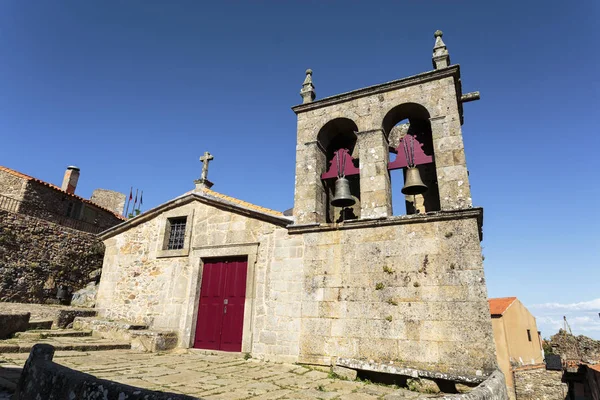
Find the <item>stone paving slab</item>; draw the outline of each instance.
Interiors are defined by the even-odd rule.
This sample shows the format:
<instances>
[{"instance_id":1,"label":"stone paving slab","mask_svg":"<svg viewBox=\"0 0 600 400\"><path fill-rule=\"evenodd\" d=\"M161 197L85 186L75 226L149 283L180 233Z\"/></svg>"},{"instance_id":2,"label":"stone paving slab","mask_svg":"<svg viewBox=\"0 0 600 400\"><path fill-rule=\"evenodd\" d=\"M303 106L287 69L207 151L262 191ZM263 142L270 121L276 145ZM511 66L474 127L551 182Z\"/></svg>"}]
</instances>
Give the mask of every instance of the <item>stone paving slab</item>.
<instances>
[{"instance_id":1,"label":"stone paving slab","mask_svg":"<svg viewBox=\"0 0 600 400\"><path fill-rule=\"evenodd\" d=\"M346 381L330 378L328 373L300 365L264 362L252 359L246 360L238 356L204 354L191 351L183 351L171 353L142 353L131 350L108 350L88 352L57 351L54 358L56 363L102 378L138 387L184 394L204 399L242 400L251 399L347 399L351 400L398 399L411 399L432 397L432 395L420 394L401 389L355 381ZM0 353L0 377L2 377L2 365L22 366L28 357L26 353Z\"/></svg>"}]
</instances>

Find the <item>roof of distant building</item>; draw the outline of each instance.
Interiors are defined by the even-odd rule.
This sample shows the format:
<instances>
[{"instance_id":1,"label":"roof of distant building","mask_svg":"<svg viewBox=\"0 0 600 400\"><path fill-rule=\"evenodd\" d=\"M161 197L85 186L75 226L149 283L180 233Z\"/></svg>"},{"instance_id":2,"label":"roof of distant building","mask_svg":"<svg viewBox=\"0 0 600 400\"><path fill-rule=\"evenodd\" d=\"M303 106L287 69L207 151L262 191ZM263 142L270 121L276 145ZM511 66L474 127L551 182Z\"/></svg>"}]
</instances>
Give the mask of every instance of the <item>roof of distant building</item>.
<instances>
[{"instance_id":1,"label":"roof of distant building","mask_svg":"<svg viewBox=\"0 0 600 400\"><path fill-rule=\"evenodd\" d=\"M22 173L4 166L0 166L0 170L8 173L12 175L26 180L35 182L43 185L60 192L61 194L69 196L77 199L85 203L93 206L97 208L110 213L114 215L121 220L127 219L123 216L97 204L89 200L75 194L69 193L63 190L59 187L53 184L43 181L39 179Z\"/></svg>"},{"instance_id":2,"label":"roof of distant building","mask_svg":"<svg viewBox=\"0 0 600 400\"><path fill-rule=\"evenodd\" d=\"M502 298L492 298L488 299L490 310L490 314L493 316L501 316L517 298L515 297L504 297Z\"/></svg>"}]
</instances>

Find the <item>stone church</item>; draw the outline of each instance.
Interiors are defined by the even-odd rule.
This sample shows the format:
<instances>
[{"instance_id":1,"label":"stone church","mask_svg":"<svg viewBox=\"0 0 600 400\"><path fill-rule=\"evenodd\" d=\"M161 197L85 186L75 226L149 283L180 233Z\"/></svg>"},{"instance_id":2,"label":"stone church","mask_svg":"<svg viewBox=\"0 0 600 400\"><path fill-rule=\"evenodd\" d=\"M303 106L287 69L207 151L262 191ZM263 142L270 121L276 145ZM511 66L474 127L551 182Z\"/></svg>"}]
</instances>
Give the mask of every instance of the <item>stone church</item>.
<instances>
[{"instance_id":1,"label":"stone church","mask_svg":"<svg viewBox=\"0 0 600 400\"><path fill-rule=\"evenodd\" d=\"M317 100L310 69L300 91L303 103L292 108L297 116L296 171L293 213L283 213L261 207L213 191L206 175L210 154L205 152L203 173L193 190L101 233L106 250L96 305L102 317L148 324L152 329L177 332L179 347L251 353L255 357L279 361L327 365L364 360L371 363L402 365L429 371L485 376L497 369L481 252L483 210L472 205L462 134L463 104L479 98L478 92L462 94L460 68L452 64L440 30L435 33L432 71ZM407 209L403 216L392 213L392 195L401 197ZM392 179L398 172L402 186L392 187Z\"/></svg>"}]
</instances>

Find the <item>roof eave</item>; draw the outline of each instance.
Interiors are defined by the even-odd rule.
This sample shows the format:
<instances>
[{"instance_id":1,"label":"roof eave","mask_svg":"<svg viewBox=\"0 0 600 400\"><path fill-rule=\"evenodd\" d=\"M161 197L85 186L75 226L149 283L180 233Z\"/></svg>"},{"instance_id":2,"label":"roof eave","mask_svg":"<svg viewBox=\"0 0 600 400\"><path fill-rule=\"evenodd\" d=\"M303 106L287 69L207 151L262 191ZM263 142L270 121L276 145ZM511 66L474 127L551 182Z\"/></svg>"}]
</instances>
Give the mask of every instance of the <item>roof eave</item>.
<instances>
[{"instance_id":1,"label":"roof eave","mask_svg":"<svg viewBox=\"0 0 600 400\"><path fill-rule=\"evenodd\" d=\"M253 210L237 205L204 196L198 193L190 193L181 196L160 205L122 223L108 229L99 234L100 240L106 240L131 228L149 220L155 217L161 213L186 204L196 200L215 207L265 221L279 226L284 227L290 224L292 220L282 216L280 217L255 210Z\"/></svg>"}]
</instances>

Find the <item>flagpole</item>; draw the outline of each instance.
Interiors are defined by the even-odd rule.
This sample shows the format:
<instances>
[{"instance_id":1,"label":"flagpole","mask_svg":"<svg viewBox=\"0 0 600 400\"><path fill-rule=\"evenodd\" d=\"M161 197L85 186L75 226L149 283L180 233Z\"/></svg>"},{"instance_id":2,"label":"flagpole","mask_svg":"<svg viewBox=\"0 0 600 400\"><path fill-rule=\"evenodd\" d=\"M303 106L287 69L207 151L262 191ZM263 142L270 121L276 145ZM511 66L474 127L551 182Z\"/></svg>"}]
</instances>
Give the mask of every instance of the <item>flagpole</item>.
<instances>
[{"instance_id":1,"label":"flagpole","mask_svg":"<svg viewBox=\"0 0 600 400\"><path fill-rule=\"evenodd\" d=\"M141 207L143 203L143 191L142 189L140 196L140 203L138 208L140 211L141 214Z\"/></svg>"},{"instance_id":2,"label":"flagpole","mask_svg":"<svg viewBox=\"0 0 600 400\"><path fill-rule=\"evenodd\" d=\"M136 193L134 201L133 210L132 208L132 213L134 214L133 216L135 217L135 208L137 203L138 193L139 189L136 189Z\"/></svg>"},{"instance_id":3,"label":"flagpole","mask_svg":"<svg viewBox=\"0 0 600 400\"><path fill-rule=\"evenodd\" d=\"M127 218L128 218L128 213L130 202L132 198L132 186L130 189L130 193L127 203L126 211L124 216Z\"/></svg>"}]
</instances>

